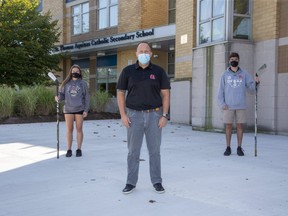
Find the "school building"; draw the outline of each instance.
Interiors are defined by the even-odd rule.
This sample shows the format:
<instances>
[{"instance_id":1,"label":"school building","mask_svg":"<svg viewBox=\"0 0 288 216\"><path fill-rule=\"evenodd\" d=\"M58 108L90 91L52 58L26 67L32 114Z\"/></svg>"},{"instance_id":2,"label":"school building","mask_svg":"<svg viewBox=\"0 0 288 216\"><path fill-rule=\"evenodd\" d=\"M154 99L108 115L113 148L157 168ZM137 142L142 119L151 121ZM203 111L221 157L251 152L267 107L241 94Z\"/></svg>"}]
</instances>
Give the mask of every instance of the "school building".
<instances>
[{"instance_id":1,"label":"school building","mask_svg":"<svg viewBox=\"0 0 288 216\"><path fill-rule=\"evenodd\" d=\"M161 66L165 69L171 81L171 106L170 110L171 122L190 124L193 129L219 131L223 130L222 112L217 103L217 96L220 77L228 66L228 57L231 52L238 52L240 56L240 65L254 76L259 71L261 83L257 95L257 119L258 131L280 134L288 134L288 24L288 0L136 0L42 0L40 6L43 12L51 11L54 20L58 20L59 27L62 32L55 53L65 53L65 58L61 63L64 72L57 72L60 77L65 77L72 64L79 64L85 72L85 78L89 85L90 93L101 90L107 91L113 95L106 111L117 112L116 95L116 81L124 67L136 61L135 53L137 44L141 41L146 41L151 44L153 53L152 62ZM247 123L247 129L253 129L255 121L255 96L248 94Z\"/></svg>"}]
</instances>

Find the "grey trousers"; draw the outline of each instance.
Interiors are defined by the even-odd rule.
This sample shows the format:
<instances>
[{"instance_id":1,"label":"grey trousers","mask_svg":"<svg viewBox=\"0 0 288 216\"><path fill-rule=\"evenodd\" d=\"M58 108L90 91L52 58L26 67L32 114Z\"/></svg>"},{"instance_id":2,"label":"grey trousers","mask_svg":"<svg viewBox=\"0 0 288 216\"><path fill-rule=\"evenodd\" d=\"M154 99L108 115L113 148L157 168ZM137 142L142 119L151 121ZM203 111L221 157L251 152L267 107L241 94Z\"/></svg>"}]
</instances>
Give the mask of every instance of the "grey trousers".
<instances>
[{"instance_id":1,"label":"grey trousers","mask_svg":"<svg viewBox=\"0 0 288 216\"><path fill-rule=\"evenodd\" d=\"M144 135L145 135L147 147L149 154L149 158L150 176L152 184L158 183L162 183L161 172L161 159L160 150L162 129L157 126L162 114L162 109L157 111L149 112L135 111L137 110L127 109L127 115L129 116L131 123L130 128L127 129L128 153L127 161L128 165L127 176L127 184L130 184L136 186L138 180L139 166L140 153L142 145Z\"/></svg>"}]
</instances>

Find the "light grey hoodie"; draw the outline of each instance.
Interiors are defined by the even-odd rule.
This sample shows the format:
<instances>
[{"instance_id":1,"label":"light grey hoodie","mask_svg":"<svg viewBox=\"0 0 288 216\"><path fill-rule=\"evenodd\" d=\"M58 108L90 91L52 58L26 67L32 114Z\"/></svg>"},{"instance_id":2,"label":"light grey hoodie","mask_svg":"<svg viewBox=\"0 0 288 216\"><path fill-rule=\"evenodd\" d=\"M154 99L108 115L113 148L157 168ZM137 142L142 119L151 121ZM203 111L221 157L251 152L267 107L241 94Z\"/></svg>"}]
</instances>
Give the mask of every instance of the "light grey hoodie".
<instances>
[{"instance_id":1,"label":"light grey hoodie","mask_svg":"<svg viewBox=\"0 0 288 216\"><path fill-rule=\"evenodd\" d=\"M86 83L86 82L81 79L73 80L72 78L70 81L66 83L64 87L59 90L60 101L65 101L64 107L63 109L64 113L71 113L83 111L83 110L88 113L89 109L90 100L89 97L88 87Z\"/></svg>"},{"instance_id":2,"label":"light grey hoodie","mask_svg":"<svg viewBox=\"0 0 288 216\"><path fill-rule=\"evenodd\" d=\"M255 90L255 82L252 76L246 71L238 67L238 71L234 72L229 68L224 72L222 76L220 81L220 85L218 95L218 103L221 108L222 108L226 105L227 105L229 110L242 109L246 109L246 92L247 88L252 94Z\"/></svg>"}]
</instances>

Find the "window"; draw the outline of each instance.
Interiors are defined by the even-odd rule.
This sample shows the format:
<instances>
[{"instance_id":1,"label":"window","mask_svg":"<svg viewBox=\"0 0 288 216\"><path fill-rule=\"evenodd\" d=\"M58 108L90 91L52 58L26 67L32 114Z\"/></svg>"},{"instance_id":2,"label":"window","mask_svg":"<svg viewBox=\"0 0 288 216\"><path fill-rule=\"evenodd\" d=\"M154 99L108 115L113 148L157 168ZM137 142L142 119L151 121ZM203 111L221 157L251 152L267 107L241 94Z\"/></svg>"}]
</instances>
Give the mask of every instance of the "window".
<instances>
[{"instance_id":1,"label":"window","mask_svg":"<svg viewBox=\"0 0 288 216\"><path fill-rule=\"evenodd\" d=\"M98 90L103 91L105 91L114 96L116 96L116 89L117 75L117 71L116 67L101 67L97 68L97 82Z\"/></svg>"},{"instance_id":2,"label":"window","mask_svg":"<svg viewBox=\"0 0 288 216\"><path fill-rule=\"evenodd\" d=\"M233 38L238 39L250 39L251 37L250 33L251 31L251 24L250 1L248 0L234 0L234 5L233 24Z\"/></svg>"},{"instance_id":3,"label":"window","mask_svg":"<svg viewBox=\"0 0 288 216\"><path fill-rule=\"evenodd\" d=\"M169 10L168 14L169 12L168 18L169 16L169 24L171 24L175 23L176 19L176 0L169 0Z\"/></svg>"},{"instance_id":4,"label":"window","mask_svg":"<svg viewBox=\"0 0 288 216\"><path fill-rule=\"evenodd\" d=\"M229 1L223 0L198 0L198 15L197 44L202 45L230 39L251 39L251 0L233 0Z\"/></svg>"},{"instance_id":5,"label":"window","mask_svg":"<svg viewBox=\"0 0 288 216\"><path fill-rule=\"evenodd\" d=\"M117 55L108 55L110 56L98 57L97 58L97 63L96 68L97 66L96 78L96 82L97 90L104 91L105 91L114 96L116 96L116 92L117 74Z\"/></svg>"},{"instance_id":6,"label":"window","mask_svg":"<svg viewBox=\"0 0 288 216\"><path fill-rule=\"evenodd\" d=\"M225 0L200 0L198 1L199 9L199 15L198 20L199 24L198 35L198 44L202 44L220 41L224 40L225 36Z\"/></svg>"},{"instance_id":7,"label":"window","mask_svg":"<svg viewBox=\"0 0 288 216\"><path fill-rule=\"evenodd\" d=\"M118 0L98 0L98 28L101 29L102 29L119 25L118 24Z\"/></svg>"},{"instance_id":8,"label":"window","mask_svg":"<svg viewBox=\"0 0 288 216\"><path fill-rule=\"evenodd\" d=\"M73 31L73 35L89 32L89 4L88 2L86 3L80 4L72 7L72 21Z\"/></svg>"},{"instance_id":9,"label":"window","mask_svg":"<svg viewBox=\"0 0 288 216\"><path fill-rule=\"evenodd\" d=\"M168 55L168 77L170 78L174 78L175 76L175 52L169 52Z\"/></svg>"}]
</instances>

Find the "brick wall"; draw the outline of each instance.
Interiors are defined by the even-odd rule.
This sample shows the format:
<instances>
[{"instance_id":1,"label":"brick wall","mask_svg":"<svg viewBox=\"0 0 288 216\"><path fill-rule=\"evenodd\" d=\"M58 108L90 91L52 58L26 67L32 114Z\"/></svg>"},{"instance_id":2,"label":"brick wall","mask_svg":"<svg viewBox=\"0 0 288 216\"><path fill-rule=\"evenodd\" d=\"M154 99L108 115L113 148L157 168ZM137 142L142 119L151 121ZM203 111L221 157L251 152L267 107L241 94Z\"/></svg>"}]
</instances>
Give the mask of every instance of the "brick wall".
<instances>
[{"instance_id":1,"label":"brick wall","mask_svg":"<svg viewBox=\"0 0 288 216\"><path fill-rule=\"evenodd\" d=\"M278 18L279 10L279 3L278 5L279 0L254 0L253 3L253 39L256 41L261 41L266 40L275 39L279 37L279 31L278 26L279 28Z\"/></svg>"},{"instance_id":2,"label":"brick wall","mask_svg":"<svg viewBox=\"0 0 288 216\"><path fill-rule=\"evenodd\" d=\"M279 22L280 20L279 28L280 26L280 30L279 34L280 38L284 37L288 37L288 27L287 23L288 17L288 1L286 0L280 0L280 14L279 18L280 16Z\"/></svg>"},{"instance_id":3,"label":"brick wall","mask_svg":"<svg viewBox=\"0 0 288 216\"><path fill-rule=\"evenodd\" d=\"M43 12L44 14L50 11L52 16L52 20L58 20L58 26L61 33L59 40L59 44L62 44L63 42L63 35L66 33L62 30L64 30L63 15L64 10L63 1L55 0L43 0L42 4Z\"/></svg>"},{"instance_id":4,"label":"brick wall","mask_svg":"<svg viewBox=\"0 0 288 216\"><path fill-rule=\"evenodd\" d=\"M141 1L137 0L120 0L122 1L118 1L118 31L119 33L130 32L135 31L141 29Z\"/></svg>"},{"instance_id":5,"label":"brick wall","mask_svg":"<svg viewBox=\"0 0 288 216\"><path fill-rule=\"evenodd\" d=\"M288 1L286 0L280 0L280 5L279 9L280 13L279 18L279 37L282 38L288 37L288 24L287 26L288 15L287 11L288 9ZM279 46L278 53L278 72L281 73L287 73L288 71L288 61L287 63L288 55L288 45L282 45L284 46Z\"/></svg>"},{"instance_id":6,"label":"brick wall","mask_svg":"<svg viewBox=\"0 0 288 216\"><path fill-rule=\"evenodd\" d=\"M168 21L168 0L121 0L118 5L119 9L118 11L119 15L118 22L118 32L121 33L127 32L136 31L140 29L144 29L153 27L158 26L167 25Z\"/></svg>"},{"instance_id":7,"label":"brick wall","mask_svg":"<svg viewBox=\"0 0 288 216\"><path fill-rule=\"evenodd\" d=\"M141 28L144 29L156 26L168 25L168 0L142 0L141 12L142 20Z\"/></svg>"},{"instance_id":8,"label":"brick wall","mask_svg":"<svg viewBox=\"0 0 288 216\"><path fill-rule=\"evenodd\" d=\"M131 49L123 51L119 51L117 57L117 64L118 62L117 67L118 67L117 70L119 72L121 72L123 68L127 66L128 64L128 60L132 60L132 63L135 63L137 59L136 58L136 46L135 49Z\"/></svg>"},{"instance_id":9,"label":"brick wall","mask_svg":"<svg viewBox=\"0 0 288 216\"><path fill-rule=\"evenodd\" d=\"M180 79L191 78L192 74L191 75L192 65L192 47L195 47L196 17L196 4L197 0L187 0L185 1L176 1L176 11L177 9L176 17L176 21L177 29L175 43L176 47L175 58L175 79ZM187 35L187 43L181 44L181 36Z\"/></svg>"}]
</instances>

